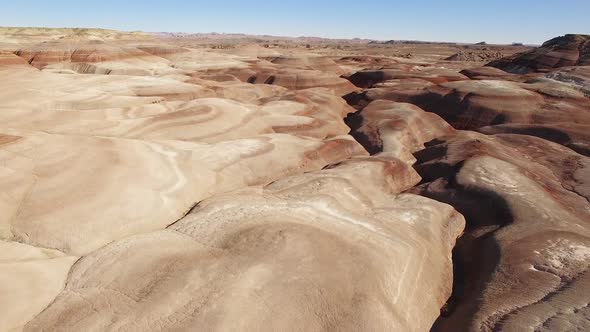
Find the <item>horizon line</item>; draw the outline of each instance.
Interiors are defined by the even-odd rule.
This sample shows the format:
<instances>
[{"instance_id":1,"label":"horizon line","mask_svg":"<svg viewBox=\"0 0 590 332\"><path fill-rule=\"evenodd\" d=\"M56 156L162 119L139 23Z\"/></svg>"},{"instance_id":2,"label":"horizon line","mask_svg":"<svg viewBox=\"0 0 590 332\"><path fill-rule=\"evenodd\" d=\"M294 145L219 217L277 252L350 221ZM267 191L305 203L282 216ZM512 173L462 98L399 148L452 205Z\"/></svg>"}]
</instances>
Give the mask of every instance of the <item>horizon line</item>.
<instances>
[{"instance_id":1,"label":"horizon line","mask_svg":"<svg viewBox=\"0 0 590 332\"><path fill-rule=\"evenodd\" d=\"M228 35L240 35L250 37L264 37L287 38L297 39L300 38L314 38L328 40L343 40L352 41L356 40L374 42L417 42L426 43L449 44L475 44L484 42L488 45L508 46L519 43L525 46L539 46L543 44L520 42L495 43L482 40L478 42L468 41L438 40L406 39L387 39L360 37L327 37L319 35L297 35L299 36L289 35L257 34L241 32L224 32L210 31L206 32L170 31L147 31L138 29L132 30L91 26L93 27L85 26L4 26L0 25L0 28L20 28L43 29L84 29L107 30L131 33L164 34L181 34L196 35L201 34L205 35L209 34ZM561 36L555 36L551 38L560 37Z\"/></svg>"}]
</instances>

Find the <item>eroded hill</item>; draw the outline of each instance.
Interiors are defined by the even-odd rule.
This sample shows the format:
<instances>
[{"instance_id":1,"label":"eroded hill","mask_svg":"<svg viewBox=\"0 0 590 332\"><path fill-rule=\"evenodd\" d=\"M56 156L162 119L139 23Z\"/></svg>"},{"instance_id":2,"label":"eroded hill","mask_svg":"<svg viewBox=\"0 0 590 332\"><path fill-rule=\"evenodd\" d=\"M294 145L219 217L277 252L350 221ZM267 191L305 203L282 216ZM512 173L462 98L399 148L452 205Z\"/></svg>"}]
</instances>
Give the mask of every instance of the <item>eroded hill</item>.
<instances>
[{"instance_id":1,"label":"eroded hill","mask_svg":"<svg viewBox=\"0 0 590 332\"><path fill-rule=\"evenodd\" d=\"M554 69L516 74L462 59L444 60L470 46L313 42L236 42L219 48L218 41L90 29L3 28L0 32L0 240L0 331L294 330L407 331L549 331L588 328L590 239L589 70L580 61ZM494 52L517 53L522 47L497 47Z\"/></svg>"}]
</instances>

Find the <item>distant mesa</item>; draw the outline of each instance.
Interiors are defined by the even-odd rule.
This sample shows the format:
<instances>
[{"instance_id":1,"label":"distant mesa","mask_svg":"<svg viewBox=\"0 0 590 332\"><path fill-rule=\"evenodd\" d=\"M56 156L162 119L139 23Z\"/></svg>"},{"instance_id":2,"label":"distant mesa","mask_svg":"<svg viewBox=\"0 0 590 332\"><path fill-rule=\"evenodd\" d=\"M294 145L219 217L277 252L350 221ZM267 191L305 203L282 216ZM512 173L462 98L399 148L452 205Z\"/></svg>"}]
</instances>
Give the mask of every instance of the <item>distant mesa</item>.
<instances>
[{"instance_id":1,"label":"distant mesa","mask_svg":"<svg viewBox=\"0 0 590 332\"><path fill-rule=\"evenodd\" d=\"M540 47L527 52L521 53L492 62L487 65L498 68L508 72L519 74L523 74L535 72L547 72L557 68L571 66L581 66L590 65L590 35L570 34L552 39L546 42Z\"/></svg>"}]
</instances>

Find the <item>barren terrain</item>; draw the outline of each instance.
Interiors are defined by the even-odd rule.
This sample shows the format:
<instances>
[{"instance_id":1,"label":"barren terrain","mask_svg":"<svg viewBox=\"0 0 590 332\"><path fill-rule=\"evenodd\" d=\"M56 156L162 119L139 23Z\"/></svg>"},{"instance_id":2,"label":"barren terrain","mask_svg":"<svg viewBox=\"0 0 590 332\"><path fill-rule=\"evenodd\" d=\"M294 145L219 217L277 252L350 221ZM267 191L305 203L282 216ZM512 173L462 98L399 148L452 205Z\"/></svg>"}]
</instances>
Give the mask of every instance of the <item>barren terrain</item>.
<instances>
[{"instance_id":1,"label":"barren terrain","mask_svg":"<svg viewBox=\"0 0 590 332\"><path fill-rule=\"evenodd\" d=\"M589 331L590 325L590 36L570 35L553 39L540 47L274 37L266 36L169 34L82 29L0 28L0 331Z\"/></svg>"}]
</instances>

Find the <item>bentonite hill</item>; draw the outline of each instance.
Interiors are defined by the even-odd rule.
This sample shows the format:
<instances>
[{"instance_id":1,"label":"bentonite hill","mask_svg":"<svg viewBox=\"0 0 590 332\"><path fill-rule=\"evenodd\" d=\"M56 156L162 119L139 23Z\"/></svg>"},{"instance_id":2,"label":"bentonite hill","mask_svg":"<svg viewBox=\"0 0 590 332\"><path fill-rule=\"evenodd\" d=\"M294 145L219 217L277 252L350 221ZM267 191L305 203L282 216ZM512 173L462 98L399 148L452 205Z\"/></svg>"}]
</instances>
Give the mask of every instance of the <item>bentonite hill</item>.
<instances>
[{"instance_id":1,"label":"bentonite hill","mask_svg":"<svg viewBox=\"0 0 590 332\"><path fill-rule=\"evenodd\" d=\"M95 29L0 28L0 331L535 331L590 331L590 35L567 35L550 40L540 47L370 41L235 35L148 34Z\"/></svg>"}]
</instances>

